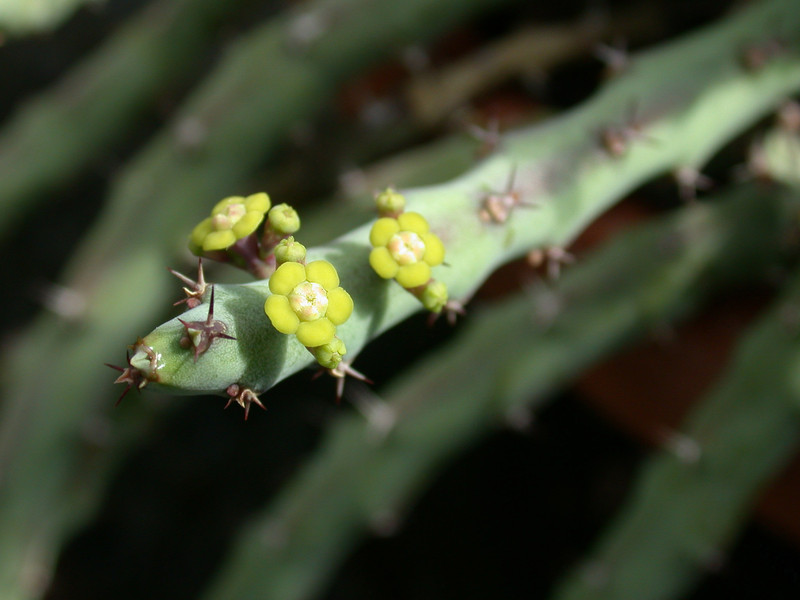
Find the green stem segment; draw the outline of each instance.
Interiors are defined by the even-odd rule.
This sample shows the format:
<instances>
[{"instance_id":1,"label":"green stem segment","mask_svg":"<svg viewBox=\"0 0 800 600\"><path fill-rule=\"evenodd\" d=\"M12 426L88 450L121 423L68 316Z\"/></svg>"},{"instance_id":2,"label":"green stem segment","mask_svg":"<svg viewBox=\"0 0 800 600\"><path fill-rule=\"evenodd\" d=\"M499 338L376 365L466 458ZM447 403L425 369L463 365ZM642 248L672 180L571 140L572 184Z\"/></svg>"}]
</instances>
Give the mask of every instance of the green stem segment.
<instances>
[{"instance_id":1,"label":"green stem segment","mask_svg":"<svg viewBox=\"0 0 800 600\"><path fill-rule=\"evenodd\" d=\"M759 117L773 109L785 96L800 89L800 56L788 50L755 70L744 63L741 55L751 46L777 35L788 44L800 44L800 13L790 0L775 0L752 6L716 26L634 59L628 72L585 105L545 125L517 133L503 142L503 149L469 173L449 183L405 192L409 209L424 214L436 234L445 242L449 266L436 268L433 275L446 283L453 299L467 298L498 265L530 249L565 245L593 219L631 189L655 175L671 171L698 169L719 147ZM157 385L178 393L223 392L233 382L260 393L310 363L304 348L270 328L262 309L268 290L266 280L247 285L219 286L217 314L238 342L216 344L195 363L178 345L181 324L174 318L144 338L162 359L156 375ZM399 288L377 278L367 266L368 224L326 246L308 250L309 260L324 258L337 266L342 284L355 300L355 313L338 331L353 356L371 339L417 310L419 305ZM515 171L516 206L504 222L487 222L480 215L486 197L506 187L511 171ZM626 149L611 152L603 146L601 133L628 116L629 106L635 106L637 135L628 140Z\"/></svg>"},{"instance_id":2,"label":"green stem segment","mask_svg":"<svg viewBox=\"0 0 800 600\"><path fill-rule=\"evenodd\" d=\"M391 418L366 420L359 415L342 415L330 429L315 454L241 537L206 599L259 597L286 600L314 597L362 534L399 520L439 470L471 444L517 414L545 402L548 393L561 387L593 362L627 342L692 311L704 299L723 288L761 275L782 253L781 237L790 231L799 198L796 192L778 189L766 190L748 186L734 191L712 205L694 206L675 215L625 234L566 272L556 289L544 285L474 315L450 345L402 375L381 394L386 403L380 413ZM651 510L645 532L660 526L662 517ZM668 509L671 497L666 489L656 497L661 509ZM630 554L641 551L648 537L642 532Z\"/></svg>"}]
</instances>

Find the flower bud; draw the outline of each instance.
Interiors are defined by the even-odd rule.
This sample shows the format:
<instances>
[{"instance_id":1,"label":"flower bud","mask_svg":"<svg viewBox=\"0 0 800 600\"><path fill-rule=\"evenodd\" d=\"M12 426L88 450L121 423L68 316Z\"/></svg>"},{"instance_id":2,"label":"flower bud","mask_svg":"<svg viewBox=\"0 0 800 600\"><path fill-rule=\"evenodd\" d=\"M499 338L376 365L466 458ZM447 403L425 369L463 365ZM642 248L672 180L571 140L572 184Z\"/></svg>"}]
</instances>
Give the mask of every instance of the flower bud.
<instances>
[{"instance_id":1,"label":"flower bud","mask_svg":"<svg viewBox=\"0 0 800 600\"><path fill-rule=\"evenodd\" d=\"M337 367L346 353L346 347L343 341L339 337L334 337L329 343L313 348L312 351L318 363L323 367L329 369L333 369Z\"/></svg>"},{"instance_id":2,"label":"flower bud","mask_svg":"<svg viewBox=\"0 0 800 600\"><path fill-rule=\"evenodd\" d=\"M288 262L293 262L304 263L306 255L306 250L305 246L298 242L291 236L290 237L283 239L277 246L274 251L275 258L278 265Z\"/></svg>"},{"instance_id":3,"label":"flower bud","mask_svg":"<svg viewBox=\"0 0 800 600\"><path fill-rule=\"evenodd\" d=\"M424 307L431 312L438 313L444 308L448 300L448 292L446 284L440 281L435 280L431 280L426 286L420 295L420 299Z\"/></svg>"},{"instance_id":4,"label":"flower bud","mask_svg":"<svg viewBox=\"0 0 800 600\"><path fill-rule=\"evenodd\" d=\"M282 235L289 235L294 233L300 229L300 221L299 216L295 209L286 203L282 203L273 207L269 211L268 216L269 224L274 231Z\"/></svg>"},{"instance_id":5,"label":"flower bud","mask_svg":"<svg viewBox=\"0 0 800 600\"><path fill-rule=\"evenodd\" d=\"M393 216L395 217L404 211L405 207L405 197L391 188L388 188L376 196L375 200L379 214L382 216Z\"/></svg>"}]
</instances>

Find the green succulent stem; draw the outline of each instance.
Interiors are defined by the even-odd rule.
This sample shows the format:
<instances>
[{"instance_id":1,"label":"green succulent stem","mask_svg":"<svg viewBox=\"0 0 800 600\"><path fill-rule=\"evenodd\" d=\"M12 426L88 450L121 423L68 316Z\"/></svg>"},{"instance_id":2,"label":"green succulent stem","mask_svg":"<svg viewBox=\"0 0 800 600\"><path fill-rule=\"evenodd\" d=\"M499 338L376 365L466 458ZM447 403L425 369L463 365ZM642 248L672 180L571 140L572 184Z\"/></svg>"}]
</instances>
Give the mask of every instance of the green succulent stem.
<instances>
[{"instance_id":1,"label":"green succulent stem","mask_svg":"<svg viewBox=\"0 0 800 600\"><path fill-rule=\"evenodd\" d=\"M791 229L800 199L797 192L777 187L743 186L720 195L707 205L698 204L620 235L565 273L556 289L544 284L476 312L449 346L430 355L378 391L382 400L381 414L391 416L388 420L344 412L328 429L317 450L240 537L205 600L253 596L286 600L315 597L361 537L402 519L439 470L477 440L506 425L525 421L526 412L542 406L551 395L597 360L616 349L694 311L709 297L758 277L785 252L781 240ZM658 506L647 509L648 524L636 535L634 522L625 526L632 545L624 548L628 558L652 546L649 535L666 516L674 520L682 513L670 509L670 490L648 495ZM769 473L785 459L784 449L775 454L765 436L756 463L773 460ZM648 573L662 568L668 576L671 563L651 562ZM774 405L779 414L789 413L790 407ZM700 472L694 469L694 484L701 485ZM751 409L760 415L754 393ZM660 527L658 535L669 535L669 527ZM653 579L656 588L666 578ZM735 443L734 431L725 438ZM693 575L689 565L682 575ZM619 598L641 598L636 593ZM635 569L626 574L635 579Z\"/></svg>"},{"instance_id":2,"label":"green succulent stem","mask_svg":"<svg viewBox=\"0 0 800 600\"><path fill-rule=\"evenodd\" d=\"M489 274L501 264L534 248L566 246L587 224L636 186L660 173L697 171L719 147L800 88L800 55L794 49L800 43L800 13L790 0L774 0L749 7L706 30L633 58L627 72L582 106L543 125L520 131L503 139L499 150L466 174L446 184L404 191L408 210L422 213L446 246L448 266L434 268L434 277L446 283L453 299L468 298ZM178 343L183 329L177 319L169 320L143 339L164 359L154 386L180 393L221 393L234 382L260 393L311 362L305 348L271 328L261 309L269 292L266 280L244 285L218 286L216 314L237 342L217 344L195 362ZM326 259L335 266L356 307L352 317L337 331L353 357L373 338L419 309L419 304L402 289L378 278L367 265L369 225L365 225L322 247L308 248L308 260ZM487 222L479 216L486 197L506 188L511 172L515 172L513 190L517 207L504 222ZM629 117L630 106L635 106L638 136L630 138L624 151L608 152L601 132ZM742 63L742 54L749 46L778 35L789 48L755 70ZM198 315L187 313L186 319L199 320L206 308L197 307ZM536 208L520 208L521 203L536 203Z\"/></svg>"}]
</instances>

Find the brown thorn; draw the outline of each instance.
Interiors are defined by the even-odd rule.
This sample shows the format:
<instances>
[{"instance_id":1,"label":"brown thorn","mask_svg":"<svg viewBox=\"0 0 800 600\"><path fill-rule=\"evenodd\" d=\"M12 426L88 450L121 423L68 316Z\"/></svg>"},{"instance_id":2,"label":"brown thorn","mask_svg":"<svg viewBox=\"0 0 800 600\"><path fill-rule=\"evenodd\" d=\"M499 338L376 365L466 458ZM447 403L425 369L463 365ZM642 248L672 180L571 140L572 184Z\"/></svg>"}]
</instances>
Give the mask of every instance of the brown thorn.
<instances>
[{"instance_id":1,"label":"brown thorn","mask_svg":"<svg viewBox=\"0 0 800 600\"><path fill-rule=\"evenodd\" d=\"M204 296L207 286L204 275L202 263L202 258L198 258L198 275L196 281L171 268L167 268L168 271L179 279L189 287L182 287L187 297L173 303L173 307L185 302L190 309L199 306L202 302L202 297Z\"/></svg>"},{"instance_id":2,"label":"brown thorn","mask_svg":"<svg viewBox=\"0 0 800 600\"><path fill-rule=\"evenodd\" d=\"M167 267L168 272L169 272L173 275L179 279L184 283L189 286L193 286L197 283L171 267Z\"/></svg>"},{"instance_id":3,"label":"brown thorn","mask_svg":"<svg viewBox=\"0 0 800 600\"><path fill-rule=\"evenodd\" d=\"M266 408L255 393L251 390L247 388L242 389L238 384L232 384L226 389L226 393L229 395L229 399L224 408L227 409L234 401L244 409L245 413L244 417L246 421L249 416L250 409L252 404L259 406L262 410L266 410Z\"/></svg>"},{"instance_id":4,"label":"brown thorn","mask_svg":"<svg viewBox=\"0 0 800 600\"><path fill-rule=\"evenodd\" d=\"M215 287L213 284L211 287L211 295L206 323L207 325L211 325L213 318L214 313L215 291Z\"/></svg>"},{"instance_id":5,"label":"brown thorn","mask_svg":"<svg viewBox=\"0 0 800 600\"><path fill-rule=\"evenodd\" d=\"M351 367L350 363L341 362L338 366L333 369L321 369L315 374L314 378L318 377L323 372L327 372L332 376L337 378L336 387L336 404L340 404L343 396L345 380L348 375L353 378L371 385L375 383L363 374Z\"/></svg>"},{"instance_id":6,"label":"brown thorn","mask_svg":"<svg viewBox=\"0 0 800 600\"><path fill-rule=\"evenodd\" d=\"M433 326L442 314L444 314L447 321L450 326L456 326L458 315L465 316L466 314L466 309L463 303L457 300L448 300L442 310L437 313L430 313L427 323L429 327Z\"/></svg>"},{"instance_id":7,"label":"brown thorn","mask_svg":"<svg viewBox=\"0 0 800 600\"><path fill-rule=\"evenodd\" d=\"M123 399L131 389L132 385L128 385L117 400L114 405L115 407L119 406L119 405Z\"/></svg>"}]
</instances>

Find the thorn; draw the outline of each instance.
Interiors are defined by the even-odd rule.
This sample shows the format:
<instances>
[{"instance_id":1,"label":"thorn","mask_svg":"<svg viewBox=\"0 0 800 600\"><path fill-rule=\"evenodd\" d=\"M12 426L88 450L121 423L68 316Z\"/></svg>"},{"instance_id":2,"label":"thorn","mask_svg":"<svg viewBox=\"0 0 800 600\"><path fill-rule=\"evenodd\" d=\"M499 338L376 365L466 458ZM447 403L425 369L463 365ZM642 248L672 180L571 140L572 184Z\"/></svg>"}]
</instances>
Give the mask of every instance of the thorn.
<instances>
[{"instance_id":1,"label":"thorn","mask_svg":"<svg viewBox=\"0 0 800 600\"><path fill-rule=\"evenodd\" d=\"M404 48L401 52L400 57L405 67L413 74L418 74L423 72L430 67L431 61L431 57L423 45L412 45Z\"/></svg>"},{"instance_id":2,"label":"thorn","mask_svg":"<svg viewBox=\"0 0 800 600\"><path fill-rule=\"evenodd\" d=\"M355 379L372 385L374 382L358 371L353 368L349 362L342 361L339 365L332 369L327 369L323 368L319 372L315 374L314 378L318 377L321 373L326 371L333 377L337 378L336 387L336 403L340 404L343 396L345 380L347 376L353 377Z\"/></svg>"},{"instance_id":3,"label":"thorn","mask_svg":"<svg viewBox=\"0 0 800 600\"><path fill-rule=\"evenodd\" d=\"M438 313L430 313L427 323L429 327L433 326L439 318L444 314L447 321L450 326L456 326L458 316L466 316L466 310L464 304L460 301L451 299L446 302L442 310Z\"/></svg>"},{"instance_id":4,"label":"thorn","mask_svg":"<svg viewBox=\"0 0 800 600\"><path fill-rule=\"evenodd\" d=\"M796 133L800 132L800 103L790 100L782 104L778 111L777 119L778 125L781 129L791 133Z\"/></svg>"},{"instance_id":5,"label":"thorn","mask_svg":"<svg viewBox=\"0 0 800 600\"><path fill-rule=\"evenodd\" d=\"M772 38L749 44L742 49L739 59L742 67L746 70L752 73L756 73L762 70L771 62L787 52L788 46L785 40Z\"/></svg>"},{"instance_id":6,"label":"thorn","mask_svg":"<svg viewBox=\"0 0 800 600\"><path fill-rule=\"evenodd\" d=\"M359 385L352 388L349 397L352 404L367 421L370 433L373 437L373 441L380 442L393 430L396 424L398 415L396 409L384 400L366 385Z\"/></svg>"},{"instance_id":7,"label":"thorn","mask_svg":"<svg viewBox=\"0 0 800 600\"><path fill-rule=\"evenodd\" d=\"M604 150L613 158L620 158L625 155L628 151L632 142L639 140L651 142L655 142L656 140L644 132L644 123L639 115L637 115L637 106L636 102L632 102L628 110L628 114L625 120L622 124L614 124L604 127L599 134L600 142Z\"/></svg>"},{"instance_id":8,"label":"thorn","mask_svg":"<svg viewBox=\"0 0 800 600\"><path fill-rule=\"evenodd\" d=\"M207 317L205 321L197 321L187 322L179 318L178 319L183 325L186 331L180 342L181 346L185 348L192 346L194 350L194 361L196 362L199 356L208 350L215 338L235 340L236 338L225 333L227 328L224 322L213 320L214 311L215 291L213 284L211 287L211 295Z\"/></svg>"},{"instance_id":9,"label":"thorn","mask_svg":"<svg viewBox=\"0 0 800 600\"><path fill-rule=\"evenodd\" d=\"M173 307L185 302L189 309L194 308L202 303L202 300L208 286L205 280L202 262L202 258L198 258L198 273L197 280L195 281L175 270L171 268L167 268L168 271L187 285L183 289L187 297L173 303Z\"/></svg>"},{"instance_id":10,"label":"thorn","mask_svg":"<svg viewBox=\"0 0 800 600\"><path fill-rule=\"evenodd\" d=\"M552 325L564 309L564 299L554 286L548 285L542 278L531 278L523 287L523 291L531 302L531 320L538 327L545 329Z\"/></svg>"},{"instance_id":11,"label":"thorn","mask_svg":"<svg viewBox=\"0 0 800 600\"><path fill-rule=\"evenodd\" d=\"M599 43L594 48L592 54L606 66L606 76L610 78L617 77L627 70L630 65L630 55L627 49L627 44L623 41L616 41L611 44Z\"/></svg>"},{"instance_id":12,"label":"thorn","mask_svg":"<svg viewBox=\"0 0 800 600\"><path fill-rule=\"evenodd\" d=\"M104 362L104 365L122 373L113 383L116 384L121 383L127 386L115 403L115 407L119 405L122 400L134 386L137 390L141 389L146 385L148 381L140 370L131 365L131 361L130 352L126 351L126 361L129 367L121 367Z\"/></svg>"},{"instance_id":13,"label":"thorn","mask_svg":"<svg viewBox=\"0 0 800 600\"><path fill-rule=\"evenodd\" d=\"M691 437L676 431L666 431L661 433L661 442L663 449L672 454L682 462L686 464L696 464L702 456L702 448L698 441Z\"/></svg>"},{"instance_id":14,"label":"thorn","mask_svg":"<svg viewBox=\"0 0 800 600\"><path fill-rule=\"evenodd\" d=\"M518 166L514 165L510 173L508 182L505 191L497 193L493 192L485 195L481 203L478 213L479 219L485 223L489 223L493 222L499 224L505 223L509 218L514 209L518 207L524 207L533 208L540 205L536 202L524 200L518 190L513 190L515 180Z\"/></svg>"},{"instance_id":15,"label":"thorn","mask_svg":"<svg viewBox=\"0 0 800 600\"><path fill-rule=\"evenodd\" d=\"M401 519L396 511L389 509L385 509L376 512L369 517L369 526L372 533L380 537L386 538L395 535L401 527Z\"/></svg>"},{"instance_id":16,"label":"thorn","mask_svg":"<svg viewBox=\"0 0 800 600\"><path fill-rule=\"evenodd\" d=\"M689 202L696 200L698 190L705 191L709 189L713 186L713 180L707 176L701 173L698 169L688 166L684 166L679 168L675 171L674 176L678 185L679 195L682 200Z\"/></svg>"},{"instance_id":17,"label":"thorn","mask_svg":"<svg viewBox=\"0 0 800 600\"><path fill-rule=\"evenodd\" d=\"M502 139L500 131L499 120L497 117L490 117L485 128L473 123L467 123L466 128L468 133L472 138L481 143L477 153L479 157L483 158L495 152L500 146Z\"/></svg>"},{"instance_id":18,"label":"thorn","mask_svg":"<svg viewBox=\"0 0 800 600\"><path fill-rule=\"evenodd\" d=\"M508 426L513 430L520 433L524 433L529 432L532 428L534 420L533 410L529 406L522 404L517 404L505 412L504 419Z\"/></svg>"},{"instance_id":19,"label":"thorn","mask_svg":"<svg viewBox=\"0 0 800 600\"><path fill-rule=\"evenodd\" d=\"M185 151L190 152L201 148L208 138L208 126L203 120L195 116L188 116L179 120L174 128L174 134L178 147Z\"/></svg>"},{"instance_id":20,"label":"thorn","mask_svg":"<svg viewBox=\"0 0 800 600\"><path fill-rule=\"evenodd\" d=\"M256 394L251 390L247 388L242 388L237 384L232 384L226 389L229 399L223 409L227 409L234 401L244 409L244 421L248 419L251 406L254 404L266 411L265 407Z\"/></svg>"},{"instance_id":21,"label":"thorn","mask_svg":"<svg viewBox=\"0 0 800 600\"><path fill-rule=\"evenodd\" d=\"M213 285L211 288L211 295L208 312L206 321L206 325L210 325L213 321L214 308L215 298L215 288Z\"/></svg>"},{"instance_id":22,"label":"thorn","mask_svg":"<svg viewBox=\"0 0 800 600\"><path fill-rule=\"evenodd\" d=\"M576 261L575 256L564 249L564 248L553 246L542 249L535 249L528 253L527 258L527 262L534 268L538 268L543 265L546 265L546 272L549 279L559 279L562 266L572 264Z\"/></svg>"}]
</instances>

